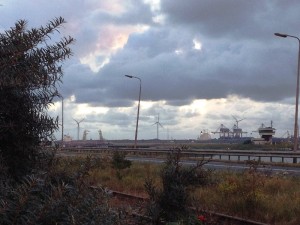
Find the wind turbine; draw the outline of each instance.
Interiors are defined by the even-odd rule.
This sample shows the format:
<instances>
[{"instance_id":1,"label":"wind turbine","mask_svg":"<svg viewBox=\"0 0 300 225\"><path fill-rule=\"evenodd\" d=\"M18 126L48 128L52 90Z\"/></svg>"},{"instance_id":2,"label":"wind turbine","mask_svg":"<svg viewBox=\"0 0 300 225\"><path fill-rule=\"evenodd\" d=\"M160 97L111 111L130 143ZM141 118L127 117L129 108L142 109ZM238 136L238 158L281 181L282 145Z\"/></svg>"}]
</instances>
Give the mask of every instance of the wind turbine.
<instances>
[{"instance_id":1,"label":"wind turbine","mask_svg":"<svg viewBox=\"0 0 300 225\"><path fill-rule=\"evenodd\" d=\"M233 115L231 116L235 119L236 123L236 128L240 128L238 126L238 123L245 119L245 118L239 120L234 116Z\"/></svg>"},{"instance_id":2,"label":"wind turbine","mask_svg":"<svg viewBox=\"0 0 300 225\"><path fill-rule=\"evenodd\" d=\"M79 140L79 134L80 128L80 124L84 119L79 120L81 121L74 120L76 119L72 119L77 123L77 140Z\"/></svg>"},{"instance_id":3,"label":"wind turbine","mask_svg":"<svg viewBox=\"0 0 300 225\"><path fill-rule=\"evenodd\" d=\"M103 141L104 139L101 129L98 130L99 136L99 140Z\"/></svg>"},{"instance_id":4,"label":"wind turbine","mask_svg":"<svg viewBox=\"0 0 300 225\"><path fill-rule=\"evenodd\" d=\"M161 126L163 128L162 124L159 122L159 115L158 113L157 122L156 122L152 125L155 125L156 123L157 127L157 141L159 138L159 126Z\"/></svg>"}]
</instances>

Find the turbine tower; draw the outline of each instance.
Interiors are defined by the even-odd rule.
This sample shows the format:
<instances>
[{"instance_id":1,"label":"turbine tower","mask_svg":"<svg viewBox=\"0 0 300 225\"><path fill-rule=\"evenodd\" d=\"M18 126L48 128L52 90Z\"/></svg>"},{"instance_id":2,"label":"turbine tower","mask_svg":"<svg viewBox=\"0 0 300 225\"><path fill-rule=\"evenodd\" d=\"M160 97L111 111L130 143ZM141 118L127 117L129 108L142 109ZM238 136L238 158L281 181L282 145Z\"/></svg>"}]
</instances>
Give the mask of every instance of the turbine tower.
<instances>
[{"instance_id":1,"label":"turbine tower","mask_svg":"<svg viewBox=\"0 0 300 225\"><path fill-rule=\"evenodd\" d=\"M152 125L155 125L156 123L157 127L157 140L159 140L159 126L161 126L163 128L162 124L159 122L159 115L158 113L157 122L156 122Z\"/></svg>"},{"instance_id":2,"label":"turbine tower","mask_svg":"<svg viewBox=\"0 0 300 225\"><path fill-rule=\"evenodd\" d=\"M243 133L247 133L248 132L244 132L242 131L241 127L240 129L238 125L240 121L244 120L245 118L240 119L238 120L235 116L231 116L235 119L236 123L237 124L234 124L233 128L232 137L238 138L242 137L242 135Z\"/></svg>"},{"instance_id":3,"label":"turbine tower","mask_svg":"<svg viewBox=\"0 0 300 225\"><path fill-rule=\"evenodd\" d=\"M104 139L101 129L100 128L98 132L99 134L99 140L103 141Z\"/></svg>"},{"instance_id":4,"label":"turbine tower","mask_svg":"<svg viewBox=\"0 0 300 225\"><path fill-rule=\"evenodd\" d=\"M79 121L78 121L74 119L73 119L77 124L77 140L79 140L80 124L84 119L82 119Z\"/></svg>"}]
</instances>

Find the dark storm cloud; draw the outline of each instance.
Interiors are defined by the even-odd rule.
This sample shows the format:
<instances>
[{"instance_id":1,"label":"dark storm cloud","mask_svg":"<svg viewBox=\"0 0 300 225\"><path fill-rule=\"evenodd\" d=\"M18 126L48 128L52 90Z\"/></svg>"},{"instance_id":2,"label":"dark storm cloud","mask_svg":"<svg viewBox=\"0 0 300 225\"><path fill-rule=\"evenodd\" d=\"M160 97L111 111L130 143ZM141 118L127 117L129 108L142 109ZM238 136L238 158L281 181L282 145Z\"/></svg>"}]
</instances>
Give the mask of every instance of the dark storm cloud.
<instances>
[{"instance_id":1,"label":"dark storm cloud","mask_svg":"<svg viewBox=\"0 0 300 225\"><path fill-rule=\"evenodd\" d=\"M177 56L174 52L177 46L174 44L174 51L167 51L162 53L152 50L155 45L159 44L148 45L148 42L144 42L143 51L138 48L134 52L131 47L125 46L121 55L116 55L111 59L111 63L106 66L96 75L87 71L83 72L77 76L73 73L70 79L67 83L76 85L73 89L77 91L76 95L78 102L100 103L109 106L124 106L130 104L126 100L130 99L137 100L138 81L125 78L123 74L130 74L138 76L142 79L142 100L166 100L169 105L185 105L189 103L194 99L209 99L226 97L227 95L234 94L260 101L276 101L285 99L293 94L293 86L295 77L294 68L282 65L289 65L293 57L278 51L271 51L263 46L259 47L254 45L253 50L249 47L242 49L237 52L229 49L220 51L219 54L206 55L204 46L203 51L196 54ZM154 56L149 58L149 54ZM124 56L126 51L128 55ZM282 58L283 54L286 58Z\"/></svg>"},{"instance_id":2,"label":"dark storm cloud","mask_svg":"<svg viewBox=\"0 0 300 225\"><path fill-rule=\"evenodd\" d=\"M136 100L138 83L123 77L124 73L139 76L142 80L143 90L142 99L151 101L164 100L169 104L178 106L188 104L194 99L205 98L210 99L221 98L233 94L261 101L279 101L293 96L294 91L297 43L292 40L276 38L273 32L287 32L293 34L297 31L298 27L300 3L296 1L263 1L255 0L249 1L221 0L207 1L191 0L185 1L163 0L161 4L161 12L166 18L165 24L150 26L146 32L131 34L125 46L110 56L110 63L106 65L96 74L78 61L73 65L65 69L64 86L64 95L75 94L77 102L109 106L129 106L133 104L129 100ZM124 10L119 13L105 10L99 2L99 8L91 3L80 4L76 0L71 7L68 3L56 4L49 4L49 20L59 15L65 16L68 22L65 26L75 37L77 41L74 47L75 57L83 56L94 50L96 45L101 46L101 50L108 51L105 46L109 47L111 43L111 37L114 33L108 33L104 26L111 25L117 26L128 25L133 26L138 24L153 25L152 17L157 15L150 11L150 6L140 1L124 1ZM16 8L20 13L19 17L30 20L33 15L26 14L20 7L28 7L21 4ZM193 41L196 37L202 44L201 52L193 49ZM28 24L35 24L41 19L46 20L41 13L35 13L35 19ZM105 54L95 56L99 64L106 58ZM6 8L8 16L12 6L8 4ZM37 9L38 5L30 4L32 10ZM182 50L181 54L175 54L175 50ZM6 22L13 19L8 17ZM80 6L81 10L74 8Z\"/></svg>"},{"instance_id":3,"label":"dark storm cloud","mask_svg":"<svg viewBox=\"0 0 300 225\"><path fill-rule=\"evenodd\" d=\"M232 0L224 1L220 0L208 1L199 0L177 1L176 4L171 0L162 1L162 10L167 16L167 18L170 23L178 25L183 24L189 27L198 28L203 32L217 38L228 34L233 35L238 30L245 29L244 25L250 23L254 23L257 16L260 12L264 11L266 6L263 2L258 0L250 1L238 1Z\"/></svg>"},{"instance_id":4,"label":"dark storm cloud","mask_svg":"<svg viewBox=\"0 0 300 225\"><path fill-rule=\"evenodd\" d=\"M259 101L267 104L279 102L293 106L294 101L297 66L298 43L296 39L274 37L275 31L299 36L300 2L296 0L240 0L213 0L209 1L199 0L161 0L160 10L151 11L151 7L143 1L126 0L98 1L87 1L75 0L71 2L33 0L29 1L3 0L3 5L0 9L1 20L0 31L10 27L20 18L28 21L29 26L39 26L58 16L64 17L67 22L60 30L60 36L71 35L77 40L73 47L74 57L63 64L64 74L61 91L64 98L76 97L68 114L75 114L77 103L85 103L91 106L106 106L111 108L105 113L90 112L86 119L91 123L99 121L104 124L118 124L123 127L129 127L126 132L134 128L139 87L139 80L123 77L128 74L140 77L142 81L142 91L141 100L153 104L143 108L140 125L147 130L159 114L163 123L172 127L191 116L208 118L203 124L230 122L228 126L232 126L233 120L230 115L232 111L243 113L250 105ZM220 99L231 99L227 96L236 96L228 103L233 107L222 112L211 112L207 115L191 111L180 111L179 107L188 105L197 99L211 99L211 103ZM267 109L275 112L271 115L277 120L288 121L289 116L280 118L287 113L284 109ZM255 116L248 119L255 124L254 117L271 116L266 112L262 112L262 108L252 109ZM159 23L155 23L153 18L160 14L166 19ZM201 42L201 49L194 49L194 41ZM249 103L238 103L242 99L250 99ZM101 64L106 60L107 64L100 68ZM78 112L77 117L84 116ZM95 66L100 70L95 72ZM125 107L125 112L119 109ZM185 126L192 126L188 122Z\"/></svg>"},{"instance_id":5,"label":"dark storm cloud","mask_svg":"<svg viewBox=\"0 0 300 225\"><path fill-rule=\"evenodd\" d=\"M265 43L251 41L247 40L234 43L221 43L209 41L206 47L206 40L203 41L203 49L199 51L194 50L186 44L181 46L181 43L192 43L193 37L187 35L177 38L175 30L170 29L169 31L163 30L149 30L148 32L130 37L128 43L119 54L113 56L110 63L104 69L100 71L99 75L109 77L114 81L114 84L118 92L124 91L124 86L117 86L121 81L114 78L121 75L127 73L138 76L142 79L143 87L143 100L165 100L169 103L175 105L186 104L190 102L194 99L205 98L209 99L226 97L231 94L234 94L260 101L276 101L285 99L294 94L289 87L293 87L296 62L295 57L290 54L293 49L282 51L274 44L272 33L269 37L273 40L269 46ZM131 88L133 100L137 98L134 92L137 87L137 83L129 80L125 81ZM179 55L175 55L175 50L183 46L183 54ZM276 40L279 44L281 40Z\"/></svg>"},{"instance_id":6,"label":"dark storm cloud","mask_svg":"<svg viewBox=\"0 0 300 225\"><path fill-rule=\"evenodd\" d=\"M161 2L161 13L166 16L165 24L150 27L146 32L131 34L125 46L110 56L110 63L106 65L96 74L78 61L69 68L65 69L64 86L64 94L74 94L78 103L89 103L93 105L103 105L111 107L132 106L131 100L137 100L138 82L124 78L124 73L141 77L143 90L142 99L151 101L164 100L171 105L178 106L188 104L194 99L212 99L221 98L233 94L261 101L278 101L283 100L293 95L296 63L296 44L291 40L276 38L272 33L279 32L291 31L296 25L294 21L298 19L297 9L300 5L297 1L289 1L285 4L280 1L238 1L228 0L200 1L196 0L182 1L165 0ZM72 15L70 10L64 10L58 9L57 13L61 12L70 22L65 26L73 32L77 41L74 47L76 57L82 56L95 49L95 45L101 46L102 50L107 51L111 43L111 34L104 27L110 24L115 26L143 24L153 25L151 7L141 2L126 1L124 12L115 14L109 11L93 8L91 4L84 4L81 10ZM202 44L201 52L193 49L193 41L196 37ZM103 54L98 56L96 61L101 62L107 57ZM183 51L176 55L175 50ZM282 17L283 13L290 16ZM92 13L86 13L92 9Z\"/></svg>"},{"instance_id":7,"label":"dark storm cloud","mask_svg":"<svg viewBox=\"0 0 300 225\"><path fill-rule=\"evenodd\" d=\"M287 22L290 30L292 31L296 31L300 2L295 0L286 0L288 1L274 0L270 1L266 0L253 0L249 1L243 0L242 1L230 0L225 1L221 0L215 0L211 1L199 0L176 1L168 0L161 1L162 12L166 15L168 22L174 26L193 30L195 33L195 30L210 38L217 38L228 37L233 38L232 41L242 38L242 39L253 38L266 37L270 34L274 33L274 28L277 28L281 30L287 29Z\"/></svg>"}]
</instances>

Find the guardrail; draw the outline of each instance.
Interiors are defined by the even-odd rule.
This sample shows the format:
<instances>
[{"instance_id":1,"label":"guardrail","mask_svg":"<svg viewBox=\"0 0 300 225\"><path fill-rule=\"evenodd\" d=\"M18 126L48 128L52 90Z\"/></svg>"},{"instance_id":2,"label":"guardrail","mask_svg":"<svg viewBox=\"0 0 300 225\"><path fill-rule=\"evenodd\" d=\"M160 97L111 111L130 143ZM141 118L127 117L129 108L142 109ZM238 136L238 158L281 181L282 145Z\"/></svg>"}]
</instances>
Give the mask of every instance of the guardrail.
<instances>
[{"instance_id":1,"label":"guardrail","mask_svg":"<svg viewBox=\"0 0 300 225\"><path fill-rule=\"evenodd\" d=\"M224 160L233 160L237 161L248 160L258 160L272 162L276 159L275 161L284 163L284 162L288 163L294 159L299 161L300 157L300 152L288 151L276 151L254 150L223 150L207 149L203 150L199 149L193 149L186 151L182 151L183 157L196 158L204 158ZM61 152L85 153L90 154L108 153L109 155L115 151L120 151L128 153L126 154L137 155L162 156L167 154L172 150L168 149L159 149L149 148L145 149L139 148L136 149L132 148L108 148L86 147L77 147L73 148L62 148Z\"/></svg>"}]
</instances>

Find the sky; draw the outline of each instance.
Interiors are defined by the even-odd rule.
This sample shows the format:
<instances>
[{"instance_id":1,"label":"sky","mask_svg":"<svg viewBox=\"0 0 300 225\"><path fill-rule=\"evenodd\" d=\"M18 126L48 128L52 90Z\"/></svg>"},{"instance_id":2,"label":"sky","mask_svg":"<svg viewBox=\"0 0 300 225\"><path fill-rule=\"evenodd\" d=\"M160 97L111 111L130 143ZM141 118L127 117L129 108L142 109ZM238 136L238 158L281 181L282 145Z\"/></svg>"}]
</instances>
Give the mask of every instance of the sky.
<instances>
[{"instance_id":1,"label":"sky","mask_svg":"<svg viewBox=\"0 0 300 225\"><path fill-rule=\"evenodd\" d=\"M140 79L124 77L126 74L141 78L141 97L138 132L138 139L197 139L201 131L214 132L219 130L221 124L230 129L239 121L238 125L245 132L244 136L257 136L257 130L262 123L269 127L272 121L276 131L275 137L287 137L287 132L293 135L298 55L299 44L297 39L291 37L283 38L275 36L274 32L285 33L300 38L300 1L296 0L129 0L0 0L0 33L5 32L19 20L26 20L29 28L45 25L56 17L62 17L67 21L59 30L58 37L71 36L77 40L72 46L73 56L63 63L64 76L59 87L60 92L64 99L64 133L77 140L78 127L76 121L83 120L80 124L80 140L84 130L88 131L87 139L99 139L98 131L101 130L105 139L134 139L136 124ZM57 99L48 114L61 117L62 107L61 100ZM56 132L56 137L60 139L61 129ZM158 116L161 125L157 131Z\"/></svg>"}]
</instances>

